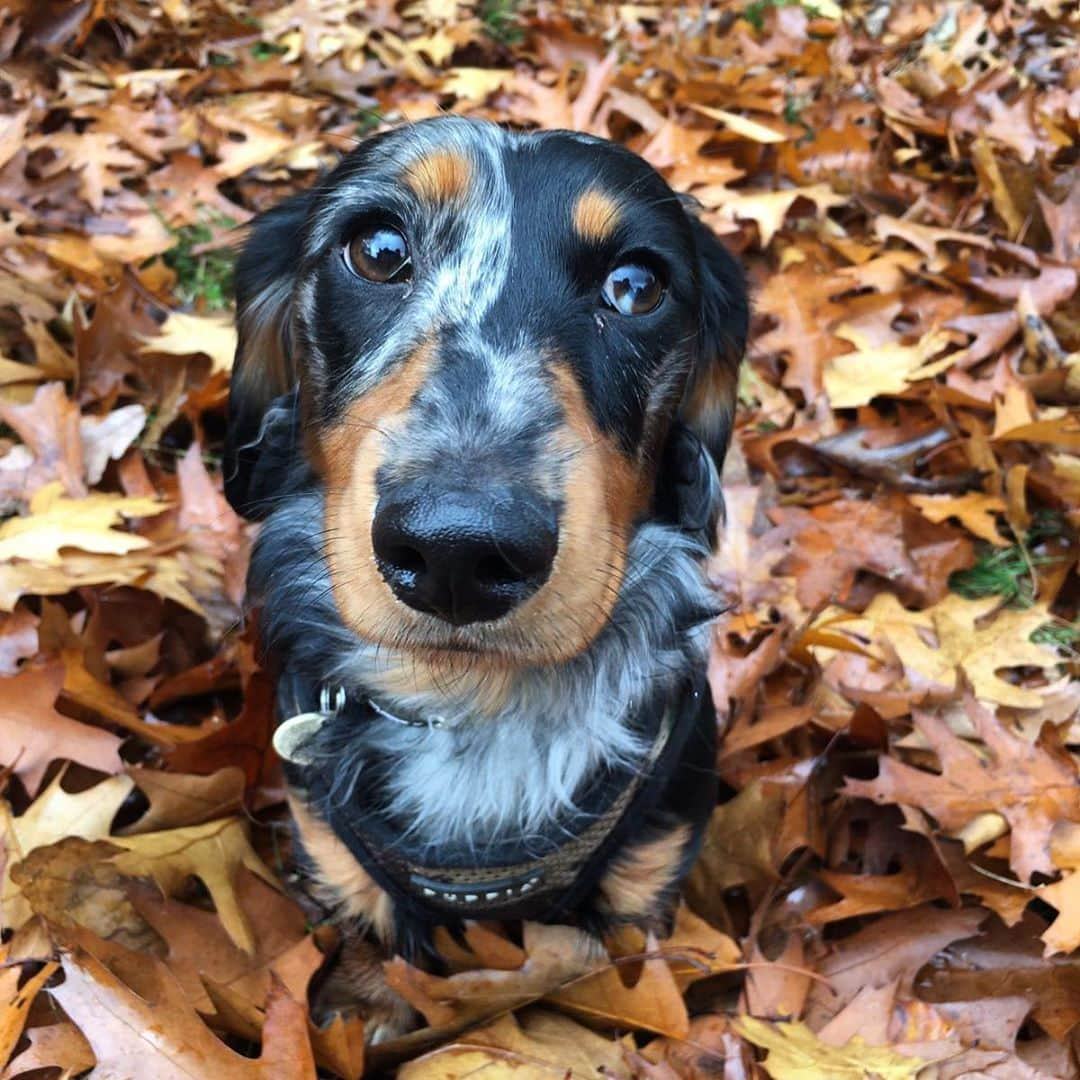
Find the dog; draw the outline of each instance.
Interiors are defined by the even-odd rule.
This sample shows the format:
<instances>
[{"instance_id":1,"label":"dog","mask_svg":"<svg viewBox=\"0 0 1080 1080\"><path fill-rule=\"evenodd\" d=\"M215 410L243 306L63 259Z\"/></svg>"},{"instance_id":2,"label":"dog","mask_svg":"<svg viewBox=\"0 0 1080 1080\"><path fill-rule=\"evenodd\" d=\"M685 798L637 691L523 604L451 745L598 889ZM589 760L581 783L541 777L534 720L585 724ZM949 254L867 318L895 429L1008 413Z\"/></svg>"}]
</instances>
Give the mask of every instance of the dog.
<instances>
[{"instance_id":1,"label":"dog","mask_svg":"<svg viewBox=\"0 0 1080 1080\"><path fill-rule=\"evenodd\" d=\"M283 759L298 847L310 888L358 940L429 963L435 926L458 932L468 919L572 921L596 936L627 923L664 930L716 799L715 716L704 679L709 625L717 610L703 571L722 509L719 476L729 438L748 321L748 296L738 263L651 166L614 142L566 131L516 133L484 121L442 116L369 137L316 185L256 218L236 265L238 347L231 385L225 461L226 497L242 515L262 521L247 580L264 647L278 679L276 748ZM379 998L369 980L356 979L356 997Z\"/></svg>"}]
</instances>

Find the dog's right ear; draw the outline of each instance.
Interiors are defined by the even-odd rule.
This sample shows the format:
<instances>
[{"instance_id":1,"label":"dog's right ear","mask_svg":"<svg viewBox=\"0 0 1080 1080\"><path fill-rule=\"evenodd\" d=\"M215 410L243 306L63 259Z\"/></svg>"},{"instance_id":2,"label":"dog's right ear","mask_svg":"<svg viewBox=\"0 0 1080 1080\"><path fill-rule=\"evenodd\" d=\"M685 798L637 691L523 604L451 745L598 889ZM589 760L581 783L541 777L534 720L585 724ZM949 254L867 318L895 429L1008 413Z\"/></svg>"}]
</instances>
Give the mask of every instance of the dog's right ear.
<instances>
[{"instance_id":1,"label":"dog's right ear","mask_svg":"<svg viewBox=\"0 0 1080 1080\"><path fill-rule=\"evenodd\" d=\"M265 455L282 458L280 467L288 468L291 438L298 436L299 420L296 390L298 378L292 328L295 286L302 248L302 235L310 196L305 191L256 218L240 254L235 271L238 343L231 379L224 461L225 495L235 510L247 518L261 518L270 509L264 480L279 470ZM295 456L301 455L298 441Z\"/></svg>"}]
</instances>

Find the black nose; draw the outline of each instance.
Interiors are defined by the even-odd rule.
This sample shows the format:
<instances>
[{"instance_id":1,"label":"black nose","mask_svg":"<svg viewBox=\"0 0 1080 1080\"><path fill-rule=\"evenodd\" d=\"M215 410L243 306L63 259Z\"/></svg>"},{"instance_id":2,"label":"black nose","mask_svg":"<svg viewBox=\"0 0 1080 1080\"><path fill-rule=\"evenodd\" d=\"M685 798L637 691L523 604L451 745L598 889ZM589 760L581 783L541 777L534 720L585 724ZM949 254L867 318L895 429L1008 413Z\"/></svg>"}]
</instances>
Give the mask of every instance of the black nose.
<instances>
[{"instance_id":1,"label":"black nose","mask_svg":"<svg viewBox=\"0 0 1080 1080\"><path fill-rule=\"evenodd\" d=\"M472 491L447 491L428 484L409 484L379 500L372 527L373 547L380 571L396 595L413 609L435 615L457 626L500 618L537 591L549 575L558 545L557 521L553 505L520 488L491 488Z\"/></svg>"}]
</instances>

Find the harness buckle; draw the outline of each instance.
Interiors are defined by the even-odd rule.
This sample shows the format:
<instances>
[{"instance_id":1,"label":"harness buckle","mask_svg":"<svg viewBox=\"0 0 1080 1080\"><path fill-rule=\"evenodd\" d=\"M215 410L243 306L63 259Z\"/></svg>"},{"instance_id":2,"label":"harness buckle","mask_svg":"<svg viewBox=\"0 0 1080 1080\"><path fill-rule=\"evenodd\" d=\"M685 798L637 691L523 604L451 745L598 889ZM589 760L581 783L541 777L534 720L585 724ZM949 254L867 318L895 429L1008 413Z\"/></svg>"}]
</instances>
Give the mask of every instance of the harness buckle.
<instances>
[{"instance_id":1,"label":"harness buckle","mask_svg":"<svg viewBox=\"0 0 1080 1080\"><path fill-rule=\"evenodd\" d=\"M318 711L329 718L336 717L343 709L347 700L347 693L344 687L339 685L334 690L333 702L331 704L331 688L329 684L324 684L320 689L320 706Z\"/></svg>"}]
</instances>

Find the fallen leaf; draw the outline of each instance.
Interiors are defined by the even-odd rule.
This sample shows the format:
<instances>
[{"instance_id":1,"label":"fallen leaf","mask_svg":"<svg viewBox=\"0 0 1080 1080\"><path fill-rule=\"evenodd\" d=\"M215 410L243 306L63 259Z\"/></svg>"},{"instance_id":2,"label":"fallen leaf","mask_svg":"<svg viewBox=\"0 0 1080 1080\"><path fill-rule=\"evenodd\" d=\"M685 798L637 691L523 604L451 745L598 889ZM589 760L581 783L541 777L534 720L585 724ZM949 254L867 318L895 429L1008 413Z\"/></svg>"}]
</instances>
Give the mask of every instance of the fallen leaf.
<instances>
[{"instance_id":1,"label":"fallen leaf","mask_svg":"<svg viewBox=\"0 0 1080 1080\"><path fill-rule=\"evenodd\" d=\"M844 791L880 802L908 804L925 808L947 831L957 833L979 815L988 812L1001 813L1012 829L1010 863L1022 882L1027 882L1035 872L1051 874L1055 869L1051 856L1051 835L1058 820L1080 822L1080 777L1071 759L1041 741L1032 744L1008 731L990 711L976 707L971 718L986 748L984 752L956 737L940 717L928 712L915 712L914 723L938 756L941 773L931 773L890 758L881 759L879 777L874 781L847 780Z\"/></svg>"},{"instance_id":2,"label":"fallen leaf","mask_svg":"<svg viewBox=\"0 0 1080 1080\"><path fill-rule=\"evenodd\" d=\"M0 887L0 909L5 927L18 929L31 917L32 911L10 876L11 867L35 849L73 836L92 841L107 837L114 818L135 784L128 776L113 776L73 796L62 789L60 773L21 816L14 816L7 801L0 800L3 848L6 855Z\"/></svg>"},{"instance_id":3,"label":"fallen leaf","mask_svg":"<svg viewBox=\"0 0 1080 1080\"><path fill-rule=\"evenodd\" d=\"M24 667L17 675L0 678L0 764L9 766L22 781L31 795L36 794L50 763L58 759L71 760L106 773L119 773L124 766L117 752L123 740L105 731L79 722L58 712L55 705L64 681L63 665L55 662L43 667Z\"/></svg>"},{"instance_id":4,"label":"fallen leaf","mask_svg":"<svg viewBox=\"0 0 1080 1080\"><path fill-rule=\"evenodd\" d=\"M910 676L917 677L919 685L955 687L958 671L963 673L979 700L1022 708L1037 708L1042 702L1042 694L999 677L998 670L1024 666L1046 669L1055 666L1058 660L1051 650L1030 641L1032 633L1049 620L1047 612L1036 607L1025 610L1001 609L998 597L970 601L952 593L925 612L909 612L889 593L877 595L863 617L889 640ZM927 630L936 637L936 646L927 644Z\"/></svg>"},{"instance_id":5,"label":"fallen leaf","mask_svg":"<svg viewBox=\"0 0 1080 1080\"><path fill-rule=\"evenodd\" d=\"M869 404L875 397L900 394L908 389L911 384L943 372L954 362L953 355L939 356L953 341L946 331L929 331L913 344L908 345L897 342L876 346L860 346L861 339L848 328L841 326L834 331L836 336L847 339L858 346L854 351L831 357L825 364L822 378L825 391L833 408L848 408Z\"/></svg>"},{"instance_id":6,"label":"fallen leaf","mask_svg":"<svg viewBox=\"0 0 1080 1080\"><path fill-rule=\"evenodd\" d=\"M233 943L244 952L251 953L255 946L252 930L236 896L236 875L242 866L273 886L277 885L273 875L256 855L249 842L245 823L236 817L163 831L112 837L111 842L125 850L113 860L119 871L131 877L151 877L166 895L174 895L183 887L190 876L198 877L209 893L221 922Z\"/></svg>"},{"instance_id":7,"label":"fallen leaf","mask_svg":"<svg viewBox=\"0 0 1080 1080\"><path fill-rule=\"evenodd\" d=\"M278 983L269 997L261 1058L245 1058L231 1050L206 1027L186 1000L179 984L162 964L152 957L138 957L142 970L137 991L124 983L78 939L62 951L65 981L49 991L90 1043L101 1076L153 1076L162 1080L186 1080L199 1075L227 1076L239 1080L314 1080L316 1072L305 1028L305 1009Z\"/></svg>"},{"instance_id":8,"label":"fallen leaf","mask_svg":"<svg viewBox=\"0 0 1080 1080\"><path fill-rule=\"evenodd\" d=\"M235 813L241 808L244 790L244 774L238 767L226 766L206 776L167 772L132 766L126 771L150 802L146 812L120 833L150 832L200 824Z\"/></svg>"},{"instance_id":9,"label":"fallen leaf","mask_svg":"<svg viewBox=\"0 0 1080 1080\"><path fill-rule=\"evenodd\" d=\"M165 354L179 356L188 356L202 353L211 358L213 371L230 372L236 350L237 340L236 332L230 320L209 316L201 316L172 311L154 336L143 337L143 352L149 354Z\"/></svg>"},{"instance_id":10,"label":"fallen leaf","mask_svg":"<svg viewBox=\"0 0 1080 1080\"><path fill-rule=\"evenodd\" d=\"M910 911L890 914L868 924L854 934L829 947L815 969L824 981L815 980L811 986L805 1018L811 1028L818 1029L834 1017L866 987L881 987L895 983L904 997L910 996L914 979L921 968L947 946L975 935L988 914L976 908L950 911L925 905Z\"/></svg>"},{"instance_id":11,"label":"fallen leaf","mask_svg":"<svg viewBox=\"0 0 1080 1080\"><path fill-rule=\"evenodd\" d=\"M776 191L743 193L735 192L719 202L713 217L718 223L753 220L759 229L759 246L764 249L768 247L777 231L781 228L788 213L800 198L811 202L819 213L844 204L846 200L832 191L826 184L817 184L809 186Z\"/></svg>"},{"instance_id":12,"label":"fallen leaf","mask_svg":"<svg viewBox=\"0 0 1080 1080\"><path fill-rule=\"evenodd\" d=\"M29 1042L29 1046L12 1059L0 1077L4 1080L10 1080L38 1069L60 1068L64 1077L76 1076L93 1068L95 1060L89 1044L75 1026L66 1020L56 1023L28 1028L24 1033Z\"/></svg>"},{"instance_id":13,"label":"fallen leaf","mask_svg":"<svg viewBox=\"0 0 1080 1080\"><path fill-rule=\"evenodd\" d=\"M927 1063L917 1058L903 1056L891 1049L870 1046L858 1035L841 1047L831 1046L820 1039L804 1024L798 1022L770 1023L747 1016L734 1021L733 1030L769 1053L763 1065L774 1080L811 1080L815 1077L850 1078L859 1080L869 1075L885 1080L913 1080Z\"/></svg>"},{"instance_id":14,"label":"fallen leaf","mask_svg":"<svg viewBox=\"0 0 1080 1080\"><path fill-rule=\"evenodd\" d=\"M759 143L769 144L787 141L787 135L759 122L732 112L695 103L693 107L696 111L722 124L724 129L737 136ZM763 246L768 244L768 238L763 236Z\"/></svg>"},{"instance_id":15,"label":"fallen leaf","mask_svg":"<svg viewBox=\"0 0 1080 1080\"><path fill-rule=\"evenodd\" d=\"M1080 947L1080 823L1068 820L1060 820L1053 827L1050 839L1050 852L1054 865L1063 873L1060 881L1040 888L1037 895L1043 900L1058 910L1058 917L1042 936L1046 946L1046 955L1051 956L1057 953L1071 953Z\"/></svg>"},{"instance_id":16,"label":"fallen leaf","mask_svg":"<svg viewBox=\"0 0 1080 1080\"><path fill-rule=\"evenodd\" d=\"M32 456L19 485L23 497L29 499L44 489L61 488L68 496L81 497L88 493L82 477L84 470L79 409L67 396L62 382L49 382L37 388L31 401L24 405L15 405L0 398L0 419L17 433Z\"/></svg>"},{"instance_id":17,"label":"fallen leaf","mask_svg":"<svg viewBox=\"0 0 1080 1080\"><path fill-rule=\"evenodd\" d=\"M518 1077L547 1076L557 1073L568 1076L593 1077L606 1076L627 1078L632 1075L624 1060L625 1042L607 1040L569 1018L541 1009L530 1009L517 1016L503 1016L488 1025L474 1029L458 1041L407 1063L396 1074L403 1080L452 1080L482 1073L511 1073Z\"/></svg>"},{"instance_id":18,"label":"fallen leaf","mask_svg":"<svg viewBox=\"0 0 1080 1080\"><path fill-rule=\"evenodd\" d=\"M938 495L911 495L910 500L929 520L939 523L953 517L957 518L968 530L981 539L998 546L1007 546L1009 542L998 531L998 519L994 514L1004 514L1007 507L1003 499L978 492L971 492L960 496Z\"/></svg>"},{"instance_id":19,"label":"fallen leaf","mask_svg":"<svg viewBox=\"0 0 1080 1080\"><path fill-rule=\"evenodd\" d=\"M7 1061L16 1047L23 1032L23 1028L35 998L44 985L56 972L58 965L54 963L47 963L23 982L22 977L24 973L18 964L0 967L0 1061ZM0 963L4 959L0 953Z\"/></svg>"},{"instance_id":20,"label":"fallen leaf","mask_svg":"<svg viewBox=\"0 0 1080 1080\"><path fill-rule=\"evenodd\" d=\"M83 416L80 421L80 436L86 481L91 485L99 483L109 461L119 459L129 448L142 431L146 421L146 412L142 405L132 404L115 409L102 417Z\"/></svg>"},{"instance_id":21,"label":"fallen leaf","mask_svg":"<svg viewBox=\"0 0 1080 1080\"><path fill-rule=\"evenodd\" d=\"M0 526L0 560L20 559L51 565L62 565L61 550L68 548L102 554L123 554L150 546L150 541L138 534L121 531L114 527L126 519L156 515L166 510L168 505L151 498L128 498L123 496L94 493L78 499L71 499L63 494L58 482L41 488L31 501L29 516L9 519Z\"/></svg>"}]
</instances>

